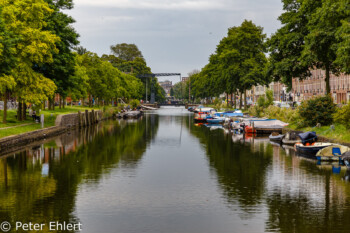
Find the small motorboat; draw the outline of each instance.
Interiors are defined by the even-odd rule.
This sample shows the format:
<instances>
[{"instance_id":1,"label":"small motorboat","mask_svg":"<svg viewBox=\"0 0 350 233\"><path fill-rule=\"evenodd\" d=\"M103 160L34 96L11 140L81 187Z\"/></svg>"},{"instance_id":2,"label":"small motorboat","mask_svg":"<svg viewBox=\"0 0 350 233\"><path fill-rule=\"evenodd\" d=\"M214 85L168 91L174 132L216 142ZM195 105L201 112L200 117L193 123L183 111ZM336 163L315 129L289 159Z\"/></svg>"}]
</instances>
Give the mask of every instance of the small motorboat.
<instances>
[{"instance_id":1,"label":"small motorboat","mask_svg":"<svg viewBox=\"0 0 350 233\"><path fill-rule=\"evenodd\" d=\"M350 151L350 147L345 146L337 144L333 144L332 146L329 146L318 151L316 155L316 158L321 161L342 161L341 156L346 152Z\"/></svg>"},{"instance_id":2,"label":"small motorboat","mask_svg":"<svg viewBox=\"0 0 350 233\"><path fill-rule=\"evenodd\" d=\"M316 132L312 131L309 132L301 133L298 135L301 140L301 143L296 143L295 146L296 152L302 155L309 156L313 157L316 156L317 152L322 149L326 147L334 145L334 143L322 142L315 142L317 141L317 137Z\"/></svg>"},{"instance_id":3,"label":"small motorboat","mask_svg":"<svg viewBox=\"0 0 350 233\"><path fill-rule=\"evenodd\" d=\"M270 134L273 132L277 132L282 133L282 128L288 125L288 123L283 122L279 120L273 119L251 119L247 121L245 129L245 133L252 134L256 134L254 133L261 134Z\"/></svg>"},{"instance_id":4,"label":"small motorboat","mask_svg":"<svg viewBox=\"0 0 350 233\"><path fill-rule=\"evenodd\" d=\"M212 124L219 124L224 122L225 121L225 117L215 117L213 118L208 118L206 119L207 123Z\"/></svg>"},{"instance_id":5,"label":"small motorboat","mask_svg":"<svg viewBox=\"0 0 350 233\"><path fill-rule=\"evenodd\" d=\"M297 153L301 154L302 155L309 156L313 157L316 156L317 152L322 149L326 147L328 147L334 145L333 143L323 142L316 142L309 144L308 142L307 145L305 145L301 143L296 143L295 146Z\"/></svg>"},{"instance_id":6,"label":"small motorboat","mask_svg":"<svg viewBox=\"0 0 350 233\"><path fill-rule=\"evenodd\" d=\"M282 143L285 145L293 146L297 143L301 143L301 139L299 138L298 137L298 133L296 132L288 132L284 135L286 136L282 139Z\"/></svg>"},{"instance_id":7,"label":"small motorboat","mask_svg":"<svg viewBox=\"0 0 350 233\"><path fill-rule=\"evenodd\" d=\"M280 143L282 142L282 139L286 136L283 134L279 134L278 132L274 132L269 136L269 140L273 142Z\"/></svg>"},{"instance_id":8,"label":"small motorboat","mask_svg":"<svg viewBox=\"0 0 350 233\"><path fill-rule=\"evenodd\" d=\"M350 169L350 151L345 152L342 156L341 154L341 159L348 169Z\"/></svg>"}]
</instances>

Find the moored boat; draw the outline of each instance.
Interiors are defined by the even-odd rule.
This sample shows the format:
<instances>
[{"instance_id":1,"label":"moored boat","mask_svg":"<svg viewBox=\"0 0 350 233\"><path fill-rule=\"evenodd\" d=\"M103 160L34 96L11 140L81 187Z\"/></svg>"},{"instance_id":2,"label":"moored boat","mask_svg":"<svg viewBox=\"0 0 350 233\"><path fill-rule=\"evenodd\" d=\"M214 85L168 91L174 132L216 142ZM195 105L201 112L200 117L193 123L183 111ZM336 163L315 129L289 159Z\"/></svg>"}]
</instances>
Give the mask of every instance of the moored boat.
<instances>
[{"instance_id":1,"label":"moored boat","mask_svg":"<svg viewBox=\"0 0 350 233\"><path fill-rule=\"evenodd\" d=\"M286 136L282 139L282 143L286 145L294 146L297 143L301 143L301 139L299 138L298 137L297 132L288 132L284 135Z\"/></svg>"},{"instance_id":2,"label":"moored boat","mask_svg":"<svg viewBox=\"0 0 350 233\"><path fill-rule=\"evenodd\" d=\"M269 136L269 140L274 142L281 143L283 138L286 136L284 134L280 134L276 132L274 132Z\"/></svg>"},{"instance_id":3,"label":"moored boat","mask_svg":"<svg viewBox=\"0 0 350 233\"><path fill-rule=\"evenodd\" d=\"M196 123L201 122L207 122L207 118L213 118L210 116L216 112L215 109L211 108L201 108L197 109L196 107L196 110L194 112L194 120Z\"/></svg>"},{"instance_id":4,"label":"moored boat","mask_svg":"<svg viewBox=\"0 0 350 233\"><path fill-rule=\"evenodd\" d=\"M309 132L301 133L297 136L301 139L301 143L296 143L295 146L296 152L302 155L307 156L315 157L318 151L326 147L334 145L333 143L323 142L315 142L317 141L317 137L316 132L311 131Z\"/></svg>"},{"instance_id":5,"label":"moored boat","mask_svg":"<svg viewBox=\"0 0 350 233\"><path fill-rule=\"evenodd\" d=\"M270 134L273 132L283 133L282 132L283 127L284 127L288 125L289 124L279 120L273 119L250 119L249 122L245 128L245 133L252 134Z\"/></svg>"},{"instance_id":6,"label":"moored boat","mask_svg":"<svg viewBox=\"0 0 350 233\"><path fill-rule=\"evenodd\" d=\"M337 144L333 144L332 146L329 146L318 151L316 155L316 157L318 160L325 161L341 161L341 155L342 155L346 152L350 151L350 147L345 146Z\"/></svg>"},{"instance_id":7,"label":"moored boat","mask_svg":"<svg viewBox=\"0 0 350 233\"><path fill-rule=\"evenodd\" d=\"M225 117L216 117L212 118L207 118L206 121L210 124L219 124L224 122L225 121Z\"/></svg>"}]
</instances>

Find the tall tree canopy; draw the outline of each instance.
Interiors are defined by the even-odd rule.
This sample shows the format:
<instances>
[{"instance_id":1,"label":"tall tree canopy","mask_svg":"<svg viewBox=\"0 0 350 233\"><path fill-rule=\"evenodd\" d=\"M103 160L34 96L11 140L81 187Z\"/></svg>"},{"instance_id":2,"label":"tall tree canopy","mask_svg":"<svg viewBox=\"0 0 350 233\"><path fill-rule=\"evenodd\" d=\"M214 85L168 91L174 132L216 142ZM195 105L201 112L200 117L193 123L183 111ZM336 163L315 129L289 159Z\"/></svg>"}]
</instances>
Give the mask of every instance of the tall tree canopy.
<instances>
[{"instance_id":1,"label":"tall tree canopy","mask_svg":"<svg viewBox=\"0 0 350 233\"><path fill-rule=\"evenodd\" d=\"M1 36L5 39L2 42L3 54L6 58L2 60L5 68L1 69L0 77L11 80L10 85L6 85L5 92L10 91L17 96L19 104L26 102L39 103L53 94L56 88L55 84L49 79L33 70L35 65L53 62L53 54L58 53L56 45L60 40L58 36L44 29L47 25L45 19L51 15L53 11L45 1L41 0L18 0L14 1L8 0L2 0L0 4L1 13L0 20L3 31ZM22 113L20 106L18 109L18 116L20 120ZM4 114L4 121L6 121L6 108ZM8 63L13 61L15 66ZM5 103L7 97L5 95ZM9 41L9 34L11 37Z\"/></svg>"},{"instance_id":2,"label":"tall tree canopy","mask_svg":"<svg viewBox=\"0 0 350 233\"><path fill-rule=\"evenodd\" d=\"M209 59L209 63L204 67L198 75L194 75L193 82L191 80L191 87L198 97L206 97L217 96L225 91L228 94L234 93L238 90L243 93L254 85L267 83L266 72L266 68L267 60L265 56L265 40L266 36L263 32L263 28L254 24L252 21L245 20L240 26L229 28L227 36L223 38L217 46L216 53L211 55Z\"/></svg>"},{"instance_id":3,"label":"tall tree canopy","mask_svg":"<svg viewBox=\"0 0 350 233\"><path fill-rule=\"evenodd\" d=\"M303 79L311 75L310 70L317 68L325 70L326 75L325 79L326 85L325 93L330 93L330 73L338 74L341 71L350 72L349 59L350 46L349 33L350 35L349 19L350 13L348 0L322 0L318 1L302 0L283 0L284 9L285 11L279 18L283 26L269 39L268 43L270 54L270 60L269 73L277 81L281 81L291 87L293 78Z\"/></svg>"},{"instance_id":4,"label":"tall tree canopy","mask_svg":"<svg viewBox=\"0 0 350 233\"><path fill-rule=\"evenodd\" d=\"M122 60L127 61L132 61L136 58L143 58L143 56L141 52L135 44L132 44L123 43L119 44L113 45L110 47L112 52L114 55Z\"/></svg>"},{"instance_id":5,"label":"tall tree canopy","mask_svg":"<svg viewBox=\"0 0 350 233\"><path fill-rule=\"evenodd\" d=\"M44 74L44 76L49 78L54 81L57 87L57 93L59 93L61 97L65 97L68 95L68 91L72 83L71 75L74 73L75 67L75 62L74 55L72 51L75 46L79 43L78 38L79 36L75 30L72 25L75 21L73 18L62 12L62 10L72 9L73 5L72 0L46 0L53 12L50 16L46 18L47 24L45 29L57 35L60 39L56 44L59 52L53 55L53 62L49 64L44 64L37 67L38 71Z\"/></svg>"}]
</instances>

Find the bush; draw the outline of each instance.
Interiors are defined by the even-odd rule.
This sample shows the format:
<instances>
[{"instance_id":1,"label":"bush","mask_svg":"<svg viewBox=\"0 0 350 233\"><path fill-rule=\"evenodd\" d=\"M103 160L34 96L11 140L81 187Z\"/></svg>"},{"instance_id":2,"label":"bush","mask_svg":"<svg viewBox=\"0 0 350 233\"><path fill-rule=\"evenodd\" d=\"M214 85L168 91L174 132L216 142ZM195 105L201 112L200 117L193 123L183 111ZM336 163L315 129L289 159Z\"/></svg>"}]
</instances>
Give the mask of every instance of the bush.
<instances>
[{"instance_id":1,"label":"bush","mask_svg":"<svg viewBox=\"0 0 350 233\"><path fill-rule=\"evenodd\" d=\"M303 101L299 107L298 110L300 116L303 121L305 122L306 126L310 126L311 127L316 126L317 123L320 123L322 126L326 125L330 125L333 121L333 115L336 109L336 106L333 102L332 96L329 95L313 98L307 101Z\"/></svg>"},{"instance_id":2,"label":"bush","mask_svg":"<svg viewBox=\"0 0 350 233\"><path fill-rule=\"evenodd\" d=\"M272 105L265 109L265 117L267 117L271 119L277 119L291 124L295 124L299 127L303 127L302 123L304 122L300 121L300 117L298 111L290 108L280 108L280 107Z\"/></svg>"},{"instance_id":3,"label":"bush","mask_svg":"<svg viewBox=\"0 0 350 233\"><path fill-rule=\"evenodd\" d=\"M140 101L136 99L134 99L129 102L131 108L134 109L138 107L139 105L140 107Z\"/></svg>"},{"instance_id":4,"label":"bush","mask_svg":"<svg viewBox=\"0 0 350 233\"><path fill-rule=\"evenodd\" d=\"M345 129L350 129L350 101L348 104L342 107L337 109L336 113L333 115L334 117L335 122L342 124L347 128Z\"/></svg>"}]
</instances>

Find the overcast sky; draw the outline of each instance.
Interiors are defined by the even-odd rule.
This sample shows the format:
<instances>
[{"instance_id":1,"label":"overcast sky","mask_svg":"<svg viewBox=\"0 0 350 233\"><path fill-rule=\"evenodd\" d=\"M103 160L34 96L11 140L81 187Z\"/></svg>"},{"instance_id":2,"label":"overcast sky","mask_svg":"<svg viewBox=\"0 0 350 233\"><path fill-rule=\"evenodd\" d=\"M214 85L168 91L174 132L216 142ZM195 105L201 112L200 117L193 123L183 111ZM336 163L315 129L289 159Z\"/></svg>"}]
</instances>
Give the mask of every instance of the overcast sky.
<instances>
[{"instance_id":1,"label":"overcast sky","mask_svg":"<svg viewBox=\"0 0 350 233\"><path fill-rule=\"evenodd\" d=\"M199 70L207 64L210 54L215 52L216 46L227 33L228 28L240 25L244 19L252 20L255 24L264 27L264 32L269 36L279 28L280 24L277 18L282 12L282 5L281 0L74 0L74 9L67 12L77 21L74 26L80 36L81 45L89 50L99 55L110 54L110 45L122 43L132 43L136 44L154 73L181 73L183 77L195 69ZM175 82L177 77L169 78ZM168 78L158 78L163 80Z\"/></svg>"}]
</instances>

